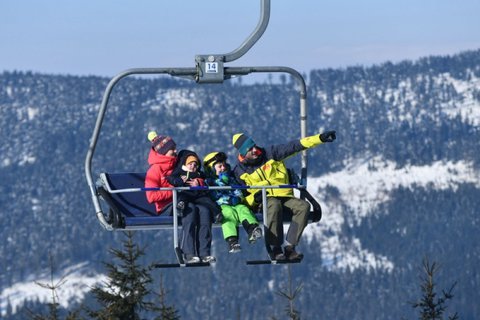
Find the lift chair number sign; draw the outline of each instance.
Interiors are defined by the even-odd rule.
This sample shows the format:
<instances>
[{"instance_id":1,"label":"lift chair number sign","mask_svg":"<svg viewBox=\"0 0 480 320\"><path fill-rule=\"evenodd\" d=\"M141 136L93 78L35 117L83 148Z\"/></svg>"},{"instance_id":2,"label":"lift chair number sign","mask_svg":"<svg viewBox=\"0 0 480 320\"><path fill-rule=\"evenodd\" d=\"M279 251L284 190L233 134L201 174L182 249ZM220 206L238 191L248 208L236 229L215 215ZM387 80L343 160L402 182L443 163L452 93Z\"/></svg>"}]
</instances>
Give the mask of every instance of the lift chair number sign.
<instances>
[{"instance_id":1,"label":"lift chair number sign","mask_svg":"<svg viewBox=\"0 0 480 320\"><path fill-rule=\"evenodd\" d=\"M207 62L206 65L206 73L218 73L218 63L216 62Z\"/></svg>"}]
</instances>

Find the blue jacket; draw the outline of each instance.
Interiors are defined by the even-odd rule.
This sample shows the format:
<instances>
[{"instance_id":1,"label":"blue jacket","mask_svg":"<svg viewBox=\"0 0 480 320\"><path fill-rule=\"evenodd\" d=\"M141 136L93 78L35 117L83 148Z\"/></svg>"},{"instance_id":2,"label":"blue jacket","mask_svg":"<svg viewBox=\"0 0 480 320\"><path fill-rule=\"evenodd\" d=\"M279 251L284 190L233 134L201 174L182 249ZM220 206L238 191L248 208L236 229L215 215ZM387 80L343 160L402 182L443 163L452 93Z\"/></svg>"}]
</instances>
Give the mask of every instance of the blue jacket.
<instances>
[{"instance_id":1,"label":"blue jacket","mask_svg":"<svg viewBox=\"0 0 480 320\"><path fill-rule=\"evenodd\" d=\"M222 189L220 190L212 190L211 195L218 205L236 205L242 202L244 197L241 189ZM214 176L206 179L206 183L211 186L226 186L239 185L239 184L234 177L231 171L227 171L219 176L214 175Z\"/></svg>"}]
</instances>

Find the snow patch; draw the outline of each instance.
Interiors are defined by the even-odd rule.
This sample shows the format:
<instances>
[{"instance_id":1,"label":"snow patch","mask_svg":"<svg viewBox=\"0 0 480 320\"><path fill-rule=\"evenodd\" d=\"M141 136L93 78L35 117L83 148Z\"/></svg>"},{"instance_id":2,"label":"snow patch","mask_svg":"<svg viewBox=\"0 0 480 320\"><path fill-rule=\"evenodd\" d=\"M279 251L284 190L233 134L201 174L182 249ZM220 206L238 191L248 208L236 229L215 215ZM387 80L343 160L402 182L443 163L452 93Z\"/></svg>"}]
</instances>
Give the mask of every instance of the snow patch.
<instances>
[{"instance_id":1,"label":"snow patch","mask_svg":"<svg viewBox=\"0 0 480 320\"><path fill-rule=\"evenodd\" d=\"M267 284L269 290L272 291L274 290L274 286L275 284L274 280L269 280Z\"/></svg>"},{"instance_id":2,"label":"snow patch","mask_svg":"<svg viewBox=\"0 0 480 320\"><path fill-rule=\"evenodd\" d=\"M49 285L63 283L57 291L58 302L63 308L68 308L69 304L76 302L81 302L93 286L106 280L106 276L101 274L88 274L89 267L87 261L70 267L64 270L61 275L55 276L52 279L49 274L43 274L34 278L38 280L17 283L10 287L3 290L0 294L0 312L3 317L6 313L8 303L12 308L13 314L21 307L25 300L29 300L34 301L38 299L40 302L51 303L52 293L50 289L46 289L36 284Z\"/></svg>"},{"instance_id":3,"label":"snow patch","mask_svg":"<svg viewBox=\"0 0 480 320\"><path fill-rule=\"evenodd\" d=\"M5 89L6 93L9 98L12 98L13 96L13 88L11 86L7 86Z\"/></svg>"},{"instance_id":4,"label":"snow patch","mask_svg":"<svg viewBox=\"0 0 480 320\"><path fill-rule=\"evenodd\" d=\"M187 123L180 123L180 122L176 124L177 128L182 131L189 127L191 125Z\"/></svg>"},{"instance_id":5,"label":"snow patch","mask_svg":"<svg viewBox=\"0 0 480 320\"><path fill-rule=\"evenodd\" d=\"M456 100L450 101L440 104L442 111L451 118L455 118L458 114L461 117L462 121L467 123L469 122L476 126L480 126L480 103L475 96L475 94L480 86L480 78L475 77L472 72L469 81L454 79L449 73L445 73L440 78L445 82L451 84L454 88L457 94L458 94L464 98L460 101Z\"/></svg>"},{"instance_id":6,"label":"snow patch","mask_svg":"<svg viewBox=\"0 0 480 320\"><path fill-rule=\"evenodd\" d=\"M31 155L25 154L23 154L19 160L19 166L23 166L35 163L36 159L36 157Z\"/></svg>"},{"instance_id":7,"label":"snow patch","mask_svg":"<svg viewBox=\"0 0 480 320\"><path fill-rule=\"evenodd\" d=\"M2 160L1 163L1 167L6 167L10 166L12 162L10 158L6 158Z\"/></svg>"},{"instance_id":8,"label":"snow patch","mask_svg":"<svg viewBox=\"0 0 480 320\"><path fill-rule=\"evenodd\" d=\"M151 110L156 111L166 112L168 115L173 116L178 113L178 109L182 110L179 112L185 112L183 109L188 108L186 109L195 110L200 108L198 100L195 94L195 91L186 89L171 89L167 90L160 90L157 94L156 100L147 102L144 104L150 106Z\"/></svg>"},{"instance_id":9,"label":"snow patch","mask_svg":"<svg viewBox=\"0 0 480 320\"><path fill-rule=\"evenodd\" d=\"M28 120L32 120L39 114L39 110L38 108L34 108L30 107L28 109L27 107L27 112Z\"/></svg>"}]
</instances>

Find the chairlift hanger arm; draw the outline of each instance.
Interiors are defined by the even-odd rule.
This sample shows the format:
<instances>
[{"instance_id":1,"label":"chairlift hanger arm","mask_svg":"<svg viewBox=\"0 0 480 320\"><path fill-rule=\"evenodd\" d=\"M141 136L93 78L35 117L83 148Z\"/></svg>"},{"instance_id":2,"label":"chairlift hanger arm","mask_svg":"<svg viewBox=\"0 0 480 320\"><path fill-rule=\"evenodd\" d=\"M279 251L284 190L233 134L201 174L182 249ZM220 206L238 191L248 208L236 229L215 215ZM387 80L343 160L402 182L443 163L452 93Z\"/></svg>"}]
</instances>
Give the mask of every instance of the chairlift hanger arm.
<instances>
[{"instance_id":1,"label":"chairlift hanger arm","mask_svg":"<svg viewBox=\"0 0 480 320\"><path fill-rule=\"evenodd\" d=\"M260 19L255 29L245 41L236 49L229 53L223 54L200 54L195 56L195 60L198 73L195 80L200 83L220 83L224 81L224 64L238 59L244 55L261 37L265 31L268 25L270 16L270 0L261 0L261 6Z\"/></svg>"},{"instance_id":2,"label":"chairlift hanger arm","mask_svg":"<svg viewBox=\"0 0 480 320\"><path fill-rule=\"evenodd\" d=\"M261 0L261 6L260 19L255 29L245 41L236 49L230 52L231 53L221 54L196 55L196 62L205 61L204 59L213 56L218 60L224 63L233 61L238 59L244 55L261 37L265 31L268 25L270 16L270 0Z\"/></svg>"},{"instance_id":3,"label":"chairlift hanger arm","mask_svg":"<svg viewBox=\"0 0 480 320\"><path fill-rule=\"evenodd\" d=\"M240 47L231 52L224 55L224 62L230 62L235 60L243 56L261 37L265 31L268 25L270 16L270 0L261 0L261 8L260 19L255 29L252 33L240 46Z\"/></svg>"}]
</instances>

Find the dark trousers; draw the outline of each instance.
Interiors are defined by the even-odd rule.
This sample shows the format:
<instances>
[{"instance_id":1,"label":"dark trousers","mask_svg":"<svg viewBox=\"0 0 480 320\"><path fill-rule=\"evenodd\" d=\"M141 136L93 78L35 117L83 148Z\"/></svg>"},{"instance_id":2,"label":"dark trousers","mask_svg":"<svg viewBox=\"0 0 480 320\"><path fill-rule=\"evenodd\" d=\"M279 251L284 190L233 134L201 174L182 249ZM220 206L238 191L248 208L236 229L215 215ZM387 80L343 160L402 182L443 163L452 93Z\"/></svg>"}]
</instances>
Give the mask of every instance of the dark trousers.
<instances>
[{"instance_id":1,"label":"dark trousers","mask_svg":"<svg viewBox=\"0 0 480 320\"><path fill-rule=\"evenodd\" d=\"M214 217L220 213L221 213L221 208L206 194L201 193L200 195L196 190L197 194L190 191L184 192L186 191L183 191L178 193L178 198L177 202L184 201L187 205L188 203L192 203L195 205L201 205L205 207L211 212L212 216L213 217Z\"/></svg>"},{"instance_id":2,"label":"dark trousers","mask_svg":"<svg viewBox=\"0 0 480 320\"><path fill-rule=\"evenodd\" d=\"M292 197L267 197L267 217L268 221L267 225L266 240L267 244L274 247L280 247L283 243L284 239L283 222L284 210L287 209L291 211L292 215L292 219L287 234L287 242L294 246L297 245L304 230L308 222L308 214L310 210L310 204L304 200Z\"/></svg>"},{"instance_id":3,"label":"dark trousers","mask_svg":"<svg viewBox=\"0 0 480 320\"><path fill-rule=\"evenodd\" d=\"M202 257L211 255L212 227L212 215L208 207L190 202L187 202L183 213L182 222L182 248L183 252L187 258L194 256L198 256Z\"/></svg>"}]
</instances>

